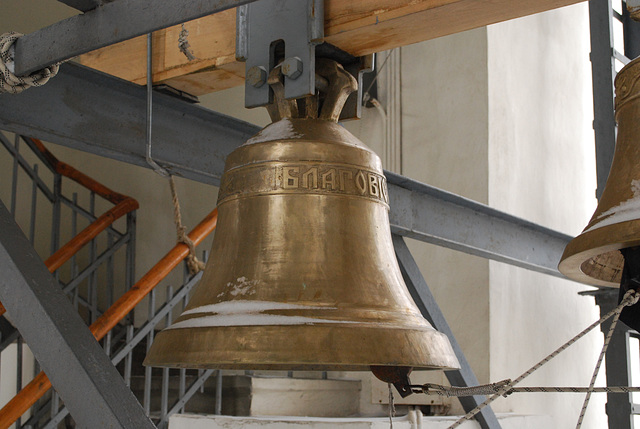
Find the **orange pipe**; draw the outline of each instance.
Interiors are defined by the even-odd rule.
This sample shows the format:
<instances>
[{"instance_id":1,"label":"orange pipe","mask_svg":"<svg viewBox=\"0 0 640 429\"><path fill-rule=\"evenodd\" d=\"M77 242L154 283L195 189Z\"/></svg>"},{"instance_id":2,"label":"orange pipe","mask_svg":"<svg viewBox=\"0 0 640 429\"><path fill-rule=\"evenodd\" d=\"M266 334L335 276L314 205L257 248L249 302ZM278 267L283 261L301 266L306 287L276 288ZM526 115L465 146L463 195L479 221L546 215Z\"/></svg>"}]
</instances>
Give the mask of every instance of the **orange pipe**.
<instances>
[{"instance_id":1,"label":"orange pipe","mask_svg":"<svg viewBox=\"0 0 640 429\"><path fill-rule=\"evenodd\" d=\"M90 330L98 341L102 338L121 320L164 278L189 254L188 246L179 242L128 291L124 294L101 316L90 326ZM7 429L45 394L52 384L44 373L42 371L0 410L0 429ZM215 209L200 222L188 235L196 246L200 243L215 229L217 222L217 209Z\"/></svg>"},{"instance_id":2,"label":"orange pipe","mask_svg":"<svg viewBox=\"0 0 640 429\"><path fill-rule=\"evenodd\" d=\"M90 177L63 162L58 160L51 152L47 150L43 143L37 139L30 139L35 145L51 166L57 173L74 181L93 192L94 192L114 204L118 204L128 197L112 190L101 184Z\"/></svg>"}]
</instances>

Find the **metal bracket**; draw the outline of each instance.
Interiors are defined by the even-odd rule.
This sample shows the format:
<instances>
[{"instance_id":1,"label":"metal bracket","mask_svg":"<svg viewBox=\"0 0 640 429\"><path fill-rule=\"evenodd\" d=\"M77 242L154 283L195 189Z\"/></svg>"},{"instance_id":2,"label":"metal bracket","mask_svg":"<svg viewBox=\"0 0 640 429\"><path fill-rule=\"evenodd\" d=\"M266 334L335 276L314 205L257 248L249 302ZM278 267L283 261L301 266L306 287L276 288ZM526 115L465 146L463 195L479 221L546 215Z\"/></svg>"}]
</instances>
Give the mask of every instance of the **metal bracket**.
<instances>
[{"instance_id":1,"label":"metal bracket","mask_svg":"<svg viewBox=\"0 0 640 429\"><path fill-rule=\"evenodd\" d=\"M286 99L295 99L315 94L315 46L323 41L324 33L324 9L323 0L261 0L237 8L237 27L236 56L239 61L246 61L245 103L246 108L265 106L272 101L267 78L271 70L282 60L282 69L285 76L284 86ZM284 53L278 52L284 44Z\"/></svg>"},{"instance_id":2,"label":"metal bracket","mask_svg":"<svg viewBox=\"0 0 640 429\"><path fill-rule=\"evenodd\" d=\"M356 78L358 82L358 90L352 93L346 101L340 116L340 121L362 118L362 101L364 93L363 76L366 73L374 71L375 59L375 54L371 54L369 55L358 58L356 62L346 65L343 64L344 68Z\"/></svg>"}]
</instances>

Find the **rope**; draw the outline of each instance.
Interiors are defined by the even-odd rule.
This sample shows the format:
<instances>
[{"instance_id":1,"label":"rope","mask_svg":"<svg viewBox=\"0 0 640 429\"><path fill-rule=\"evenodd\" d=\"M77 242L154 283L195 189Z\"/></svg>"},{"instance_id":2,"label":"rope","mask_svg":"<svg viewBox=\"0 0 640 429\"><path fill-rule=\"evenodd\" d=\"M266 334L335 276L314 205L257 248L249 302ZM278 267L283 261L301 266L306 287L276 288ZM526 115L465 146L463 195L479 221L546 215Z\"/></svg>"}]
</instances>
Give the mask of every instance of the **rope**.
<instances>
[{"instance_id":1,"label":"rope","mask_svg":"<svg viewBox=\"0 0 640 429\"><path fill-rule=\"evenodd\" d=\"M458 397L497 394L506 387L511 388L511 380L507 379L499 382L490 384L467 387L444 386L442 385L428 383L420 386L410 386L415 393L420 393L451 397ZM510 389L507 394L511 392Z\"/></svg>"},{"instance_id":2,"label":"rope","mask_svg":"<svg viewBox=\"0 0 640 429\"><path fill-rule=\"evenodd\" d=\"M500 382L491 384L468 387L455 387L432 384L427 384L420 386L411 386L415 393L423 393L429 395L434 395L452 397L463 397L479 395L488 395L496 393L503 387L511 384L511 380L505 380ZM594 393L629 393L640 392L640 387L618 386L612 386L610 387L511 387L505 392L503 396L507 396L516 393L585 393L590 391Z\"/></svg>"},{"instance_id":3,"label":"rope","mask_svg":"<svg viewBox=\"0 0 640 429\"><path fill-rule=\"evenodd\" d=\"M178 44L179 50L186 56L189 61L192 61L197 59L193 53L190 45L188 41L189 32L186 28L183 22L181 31L179 35Z\"/></svg>"},{"instance_id":4,"label":"rope","mask_svg":"<svg viewBox=\"0 0 640 429\"><path fill-rule=\"evenodd\" d=\"M640 295L633 289L629 289L625 294L620 304L616 309L616 311L606 337L590 382L589 389L586 394L576 427L576 429L580 429L590 399L591 393L593 388L605 354L621 313L625 306L630 306L638 302Z\"/></svg>"},{"instance_id":5,"label":"rope","mask_svg":"<svg viewBox=\"0 0 640 429\"><path fill-rule=\"evenodd\" d=\"M205 263L199 260L196 256L195 246L193 242L186 233L186 227L182 225L181 212L174 177L170 174L169 179L173 205L174 207L174 221L176 226L177 238L178 242L186 244L189 249L189 254L186 259L187 266L191 275L194 275L205 269Z\"/></svg>"},{"instance_id":6,"label":"rope","mask_svg":"<svg viewBox=\"0 0 640 429\"><path fill-rule=\"evenodd\" d=\"M520 376L509 385L502 388L482 403L463 416L447 429L453 429L459 426L466 421L470 420L485 407L491 403L500 396L505 395L511 388L510 386L516 385L552 359L602 323L617 314L618 317L624 307L632 305L638 301L640 295L636 294L634 290L630 289L625 295L623 299L617 307L592 324L573 338L550 354L527 371Z\"/></svg>"},{"instance_id":7,"label":"rope","mask_svg":"<svg viewBox=\"0 0 640 429\"><path fill-rule=\"evenodd\" d=\"M24 34L15 32L11 32L0 35L0 93L8 93L17 94L31 87L38 87L43 85L48 82L50 78L55 76L58 73L60 62L26 76L16 76L14 73L15 69L14 60L14 42Z\"/></svg>"}]
</instances>

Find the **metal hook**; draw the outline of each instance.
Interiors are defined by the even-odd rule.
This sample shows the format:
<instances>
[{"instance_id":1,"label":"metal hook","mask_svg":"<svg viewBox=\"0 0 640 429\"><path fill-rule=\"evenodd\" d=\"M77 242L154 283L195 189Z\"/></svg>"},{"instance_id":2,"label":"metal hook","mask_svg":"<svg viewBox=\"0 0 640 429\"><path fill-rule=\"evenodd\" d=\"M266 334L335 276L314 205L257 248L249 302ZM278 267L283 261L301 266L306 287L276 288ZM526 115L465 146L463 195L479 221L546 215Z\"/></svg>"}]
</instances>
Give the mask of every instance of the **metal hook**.
<instances>
[{"instance_id":1,"label":"metal hook","mask_svg":"<svg viewBox=\"0 0 640 429\"><path fill-rule=\"evenodd\" d=\"M147 102L146 123L147 127L146 132L146 155L145 159L148 165L158 174L163 177L167 177L171 174L167 170L154 161L151 155L152 141L152 119L153 121L152 112L152 33L148 33L147 37Z\"/></svg>"}]
</instances>

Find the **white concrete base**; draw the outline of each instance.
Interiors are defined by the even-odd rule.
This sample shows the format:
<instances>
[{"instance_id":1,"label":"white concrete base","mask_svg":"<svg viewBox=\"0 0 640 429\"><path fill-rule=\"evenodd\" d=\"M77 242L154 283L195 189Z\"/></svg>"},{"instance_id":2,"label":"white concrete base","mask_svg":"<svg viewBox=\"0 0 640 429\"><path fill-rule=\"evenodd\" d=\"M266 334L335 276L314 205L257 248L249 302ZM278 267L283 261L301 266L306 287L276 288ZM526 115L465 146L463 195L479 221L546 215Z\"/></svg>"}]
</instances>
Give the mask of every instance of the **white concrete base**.
<instances>
[{"instance_id":1,"label":"white concrete base","mask_svg":"<svg viewBox=\"0 0 640 429\"><path fill-rule=\"evenodd\" d=\"M171 417L169 423L169 429L258 429L328 429L333 428L362 429L389 429L389 419L381 417L353 418L323 418L301 417L243 417L176 414ZM393 418L393 429L446 429L457 420L457 416L449 416L427 417L412 411L409 415ZM554 427L549 416L529 416L510 414L497 415L502 429L537 429ZM462 429L480 429L479 424L474 421L470 421L458 426Z\"/></svg>"},{"instance_id":2,"label":"white concrete base","mask_svg":"<svg viewBox=\"0 0 640 429\"><path fill-rule=\"evenodd\" d=\"M271 416L275 415L327 417L331 416L340 417L358 415L359 397L361 385L359 380L348 380L277 378L271 378L251 377L251 395L250 416Z\"/></svg>"}]
</instances>

